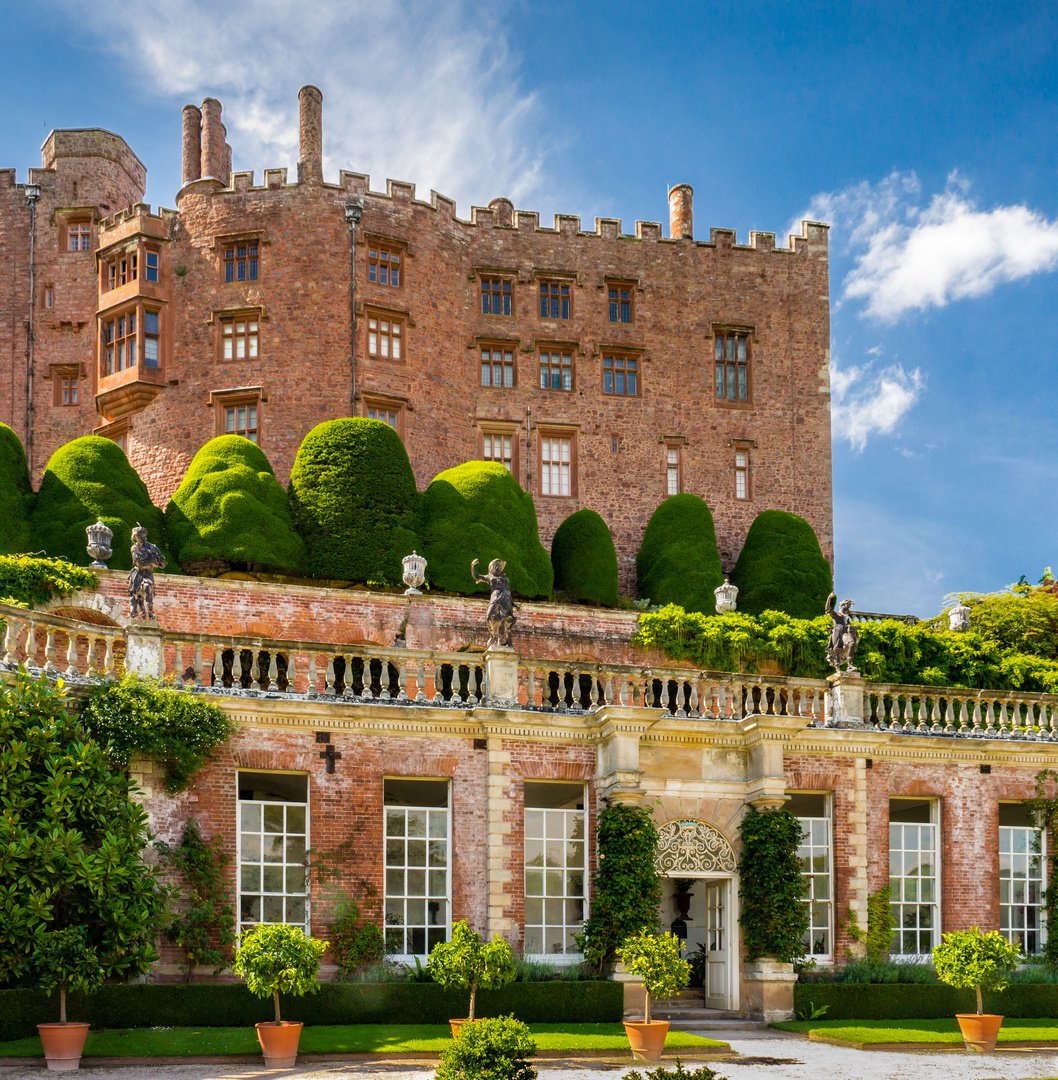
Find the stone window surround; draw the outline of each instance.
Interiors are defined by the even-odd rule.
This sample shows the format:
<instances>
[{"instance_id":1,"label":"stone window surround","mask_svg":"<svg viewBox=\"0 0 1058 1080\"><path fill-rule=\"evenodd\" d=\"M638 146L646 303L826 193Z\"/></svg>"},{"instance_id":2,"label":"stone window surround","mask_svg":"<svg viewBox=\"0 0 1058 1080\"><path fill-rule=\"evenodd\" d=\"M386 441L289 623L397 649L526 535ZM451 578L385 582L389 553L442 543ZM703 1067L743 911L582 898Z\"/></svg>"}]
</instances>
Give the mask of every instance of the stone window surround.
<instances>
[{"instance_id":1,"label":"stone window surround","mask_svg":"<svg viewBox=\"0 0 1058 1080\"><path fill-rule=\"evenodd\" d=\"M260 305L249 305L244 307L219 309L213 311L208 322L215 327L215 354L217 363L224 366L244 362L256 362L261 358L264 333L264 324L269 321L265 308ZM224 355L224 343L225 339L224 328L226 323L230 323L241 318L248 320L254 319L258 322L257 339L257 355L253 357L246 357L226 359Z\"/></svg>"},{"instance_id":2,"label":"stone window surround","mask_svg":"<svg viewBox=\"0 0 1058 1080\"><path fill-rule=\"evenodd\" d=\"M163 343L168 340L168 328L164 326L166 303L151 297L135 296L128 301L98 315L98 337L97 342L99 382L116 376L131 369L148 369L160 372L164 370L166 349ZM135 359L126 358L123 368L108 373L106 352L108 345L105 336L107 324L126 318L131 313L135 313L137 325L135 334L129 334L122 340L134 342ZM146 364L145 344L148 337L156 340L158 349L157 364ZM148 311L158 315L158 333L147 333L145 315Z\"/></svg>"},{"instance_id":3,"label":"stone window surround","mask_svg":"<svg viewBox=\"0 0 1058 1080\"><path fill-rule=\"evenodd\" d=\"M640 286L638 279L617 277L605 277L600 287L604 294L604 312L606 324L611 327L628 326L635 326L637 322L637 303ZM611 301L609 294L611 289L621 290L625 289L629 292L630 318L626 321L620 320L620 310L617 319L611 319L609 306ZM622 302L618 295L618 305Z\"/></svg>"},{"instance_id":4,"label":"stone window surround","mask_svg":"<svg viewBox=\"0 0 1058 1080\"><path fill-rule=\"evenodd\" d=\"M367 418L369 408L378 411L395 412L397 419L396 430L402 442L406 441L406 425L407 413L414 410L407 398L388 394L382 392L364 391L357 395L361 407L356 414Z\"/></svg>"},{"instance_id":5,"label":"stone window surround","mask_svg":"<svg viewBox=\"0 0 1058 1080\"><path fill-rule=\"evenodd\" d=\"M261 446L264 426L262 404L267 404L268 398L262 386L246 386L209 391L209 407L214 410L215 418L214 428L217 436L228 434L226 422L226 412L228 408L249 407L257 407L256 445Z\"/></svg>"},{"instance_id":6,"label":"stone window surround","mask_svg":"<svg viewBox=\"0 0 1058 1080\"><path fill-rule=\"evenodd\" d=\"M663 447L662 464L662 477L666 497L685 491L683 454L681 449L689 443L685 435L662 435L658 441ZM671 465L669 458L671 451L676 451L677 492L669 492L668 487L668 476Z\"/></svg>"},{"instance_id":7,"label":"stone window surround","mask_svg":"<svg viewBox=\"0 0 1058 1080\"><path fill-rule=\"evenodd\" d=\"M94 250L95 228L95 212L93 207L72 207L56 209L53 216L53 223L59 227L59 251L66 254L84 254ZM87 248L79 246L76 251L70 250L69 243L71 228L75 226L79 227L89 225L89 243Z\"/></svg>"},{"instance_id":8,"label":"stone window surround","mask_svg":"<svg viewBox=\"0 0 1058 1080\"><path fill-rule=\"evenodd\" d=\"M549 499L553 498L560 499L576 498L578 494L578 435L579 425L550 422L545 420L534 424L537 436L536 459L538 482L537 496ZM553 439L568 440L570 444L569 481L570 489L568 495L551 493L544 495L543 490L543 443L544 439Z\"/></svg>"},{"instance_id":9,"label":"stone window surround","mask_svg":"<svg viewBox=\"0 0 1058 1080\"><path fill-rule=\"evenodd\" d=\"M560 390L560 392L570 393L578 389L579 365L579 358L585 356L585 351L578 342L537 338L533 338L531 349L537 353L534 387L542 392L544 388L539 384L540 356L543 352L551 353L568 354L571 358L571 387L567 390ZM554 389L548 386L548 390Z\"/></svg>"},{"instance_id":10,"label":"stone window surround","mask_svg":"<svg viewBox=\"0 0 1058 1080\"><path fill-rule=\"evenodd\" d=\"M128 456L128 438L133 426L130 417L122 417L112 422L103 424L93 430L92 434L115 441Z\"/></svg>"},{"instance_id":11,"label":"stone window surround","mask_svg":"<svg viewBox=\"0 0 1058 1080\"><path fill-rule=\"evenodd\" d=\"M708 377L707 384L709 396L712 405L717 408L736 410L754 408L754 347L759 339L754 325L714 321L709 324L713 344L708 359ZM747 395L745 400L732 400L717 397L715 391L715 343L717 339L728 334L745 335L747 345L747 356L746 371Z\"/></svg>"},{"instance_id":12,"label":"stone window surround","mask_svg":"<svg viewBox=\"0 0 1058 1080\"><path fill-rule=\"evenodd\" d=\"M250 230L236 233L214 235L209 250L216 260L218 283L223 286L255 288L259 286L263 276L264 248L270 244L265 230ZM227 282L225 250L240 243L256 243L258 250L257 279Z\"/></svg>"},{"instance_id":13,"label":"stone window surround","mask_svg":"<svg viewBox=\"0 0 1058 1080\"><path fill-rule=\"evenodd\" d=\"M497 350L511 353L513 362L513 387L499 387L500 391L514 389L519 386L519 353L529 350L522 347L520 338L485 335L475 335L467 346L472 351L473 363L473 377L472 384L478 392L497 388L493 386L484 387L481 382L481 358L482 350Z\"/></svg>"},{"instance_id":14,"label":"stone window surround","mask_svg":"<svg viewBox=\"0 0 1058 1080\"><path fill-rule=\"evenodd\" d=\"M536 271L532 279L535 291L536 310L541 320L549 322L571 322L576 315L575 292L578 283L575 276L558 272ZM559 285L560 314L556 316L550 315L550 305L553 298L548 291L549 314L540 314L541 290L544 286L549 287ZM568 304L568 316L561 315L561 300L566 300ZM568 287L568 295L564 297L560 296L562 286Z\"/></svg>"},{"instance_id":15,"label":"stone window surround","mask_svg":"<svg viewBox=\"0 0 1058 1080\"><path fill-rule=\"evenodd\" d=\"M87 378L83 364L79 363L50 363L44 378L52 380L53 387L52 404L56 407L76 407L83 403L83 389L79 383ZM63 384L65 380L76 380L77 401L71 402L63 400Z\"/></svg>"},{"instance_id":16,"label":"stone window surround","mask_svg":"<svg viewBox=\"0 0 1058 1080\"><path fill-rule=\"evenodd\" d=\"M641 398L643 394L643 384L645 369L645 362L649 359L645 349L601 342L597 342L594 354L598 356L599 372L599 392L608 398ZM617 358L636 361L636 390L634 394L627 393L627 380L625 394L605 393L605 374L604 361L608 358Z\"/></svg>"},{"instance_id":17,"label":"stone window surround","mask_svg":"<svg viewBox=\"0 0 1058 1080\"><path fill-rule=\"evenodd\" d=\"M732 451L732 495L738 502L752 502L754 498L753 483L753 452L757 447L756 440L744 438L732 438L728 440L728 445ZM738 494L738 474L740 467L738 463L738 453L745 453L745 494L742 498Z\"/></svg>"},{"instance_id":18,"label":"stone window surround","mask_svg":"<svg viewBox=\"0 0 1058 1080\"><path fill-rule=\"evenodd\" d=\"M357 321L363 328L363 357L370 361L403 366L407 361L409 342L409 329L416 325L408 309L396 308L366 302L359 311ZM399 337L401 345L401 355L397 360L390 356L383 356L369 351L370 332L369 323L371 319L387 321L391 323L398 323L400 327Z\"/></svg>"},{"instance_id":19,"label":"stone window surround","mask_svg":"<svg viewBox=\"0 0 1058 1080\"><path fill-rule=\"evenodd\" d=\"M405 243L386 237L368 234L365 245L365 279L368 287L378 286L386 290L392 289L403 290L406 280L408 251ZM376 268L376 277L371 279L371 269L373 262L377 269L380 262L379 257L383 252L388 255L390 262L395 255L398 260L398 281L396 285L390 281L382 282ZM378 255L372 260L372 250Z\"/></svg>"},{"instance_id":20,"label":"stone window surround","mask_svg":"<svg viewBox=\"0 0 1058 1080\"><path fill-rule=\"evenodd\" d=\"M480 418L477 421L477 445L479 458L486 460L484 456L484 439L486 435L506 437L511 438L511 475L521 483L521 434L523 425L517 421L504 421L492 419Z\"/></svg>"},{"instance_id":21,"label":"stone window surround","mask_svg":"<svg viewBox=\"0 0 1058 1080\"><path fill-rule=\"evenodd\" d=\"M496 317L505 319L514 318L517 314L516 295L519 276L516 270L509 268L501 268L480 266L474 268L470 278L477 284L475 301L477 313L481 316L488 318ZM487 313L481 310L481 296L486 295L493 296L492 288L486 293L482 286L486 282L500 282L499 296L510 298L510 312L495 312L491 310ZM509 292L502 290L503 283L508 283L510 287Z\"/></svg>"}]
</instances>

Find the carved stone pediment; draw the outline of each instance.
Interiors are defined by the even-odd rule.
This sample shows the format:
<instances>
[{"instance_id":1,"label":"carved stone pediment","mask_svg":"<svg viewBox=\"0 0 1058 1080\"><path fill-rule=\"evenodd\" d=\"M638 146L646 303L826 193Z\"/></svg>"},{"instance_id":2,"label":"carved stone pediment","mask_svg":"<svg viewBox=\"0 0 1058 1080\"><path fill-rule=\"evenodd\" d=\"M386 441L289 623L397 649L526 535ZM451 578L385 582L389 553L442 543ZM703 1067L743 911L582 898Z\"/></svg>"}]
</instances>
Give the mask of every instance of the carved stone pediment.
<instances>
[{"instance_id":1,"label":"carved stone pediment","mask_svg":"<svg viewBox=\"0 0 1058 1080\"><path fill-rule=\"evenodd\" d=\"M725 837L711 825L696 819L682 819L668 822L659 828L659 843L656 867L663 876L674 877L689 874L697 875L734 873L738 867L733 849Z\"/></svg>"}]
</instances>

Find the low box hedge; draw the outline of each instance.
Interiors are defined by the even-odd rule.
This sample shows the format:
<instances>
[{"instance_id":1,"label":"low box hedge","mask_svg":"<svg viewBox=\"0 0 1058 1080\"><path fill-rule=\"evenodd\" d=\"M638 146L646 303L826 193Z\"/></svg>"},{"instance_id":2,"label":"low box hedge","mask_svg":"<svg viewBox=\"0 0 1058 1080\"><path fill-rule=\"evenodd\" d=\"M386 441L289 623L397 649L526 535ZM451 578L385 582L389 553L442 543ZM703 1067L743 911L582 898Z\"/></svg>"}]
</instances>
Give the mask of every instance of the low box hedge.
<instances>
[{"instance_id":1,"label":"low box hedge","mask_svg":"<svg viewBox=\"0 0 1058 1080\"><path fill-rule=\"evenodd\" d=\"M91 996L68 994L68 1015L71 1020L88 1022L95 1028L247 1026L274 1018L272 1002L254 997L242 984L128 984L105 986ZM282 1018L317 1025L344 1024L441 1024L468 1014L469 991L447 990L433 983L325 984L316 995L281 999ZM497 991L478 991L475 1014L482 1017L511 1014L526 1023L620 1023L623 1013L623 987L621 983L596 981L517 982ZM34 990L0 990L0 1041L33 1036L37 1023L58 1020L58 995Z\"/></svg>"},{"instance_id":2,"label":"low box hedge","mask_svg":"<svg viewBox=\"0 0 1058 1080\"><path fill-rule=\"evenodd\" d=\"M810 1016L811 1010L826 1006L827 1010L820 1019L833 1020L892 1020L949 1018L957 1014L977 1011L974 990L957 990L942 984L908 984L874 983L870 984L798 983L794 989L795 1012L799 1018ZM1035 1018L1058 1017L1058 984L1015 984L1000 993L984 993L984 1011L1014 1018Z\"/></svg>"}]
</instances>

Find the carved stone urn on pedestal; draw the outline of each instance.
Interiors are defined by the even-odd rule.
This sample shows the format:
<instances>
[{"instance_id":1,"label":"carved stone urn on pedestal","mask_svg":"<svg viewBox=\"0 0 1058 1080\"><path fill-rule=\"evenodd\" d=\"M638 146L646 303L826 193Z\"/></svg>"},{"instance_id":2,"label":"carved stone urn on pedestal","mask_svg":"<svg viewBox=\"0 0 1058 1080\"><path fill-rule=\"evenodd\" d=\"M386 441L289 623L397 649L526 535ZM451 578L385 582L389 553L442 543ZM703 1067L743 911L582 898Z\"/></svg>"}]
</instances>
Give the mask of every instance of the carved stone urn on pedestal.
<instances>
[{"instance_id":1,"label":"carved stone urn on pedestal","mask_svg":"<svg viewBox=\"0 0 1058 1080\"><path fill-rule=\"evenodd\" d=\"M402 563L404 568L403 575L403 581L408 587L405 591L405 595L421 595L419 587L424 583L427 560L414 551L411 555L404 557Z\"/></svg>"}]
</instances>

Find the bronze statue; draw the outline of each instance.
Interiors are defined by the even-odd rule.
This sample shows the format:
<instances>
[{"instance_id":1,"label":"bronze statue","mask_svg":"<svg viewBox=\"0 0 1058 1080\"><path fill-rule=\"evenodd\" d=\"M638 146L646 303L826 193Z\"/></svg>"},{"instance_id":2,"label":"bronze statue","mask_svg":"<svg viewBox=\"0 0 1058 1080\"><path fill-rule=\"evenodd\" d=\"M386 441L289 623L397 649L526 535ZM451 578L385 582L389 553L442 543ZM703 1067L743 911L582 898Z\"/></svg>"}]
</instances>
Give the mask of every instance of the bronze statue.
<instances>
[{"instance_id":1,"label":"bronze statue","mask_svg":"<svg viewBox=\"0 0 1058 1080\"><path fill-rule=\"evenodd\" d=\"M832 618L833 624L826 653L827 661L839 672L842 664L846 664L846 673L854 673L858 670L854 668L852 661L859 642L858 628L853 625L850 612L854 602L850 599L843 600L836 611L833 606L837 595L831 592L826 603L825 613Z\"/></svg>"},{"instance_id":2,"label":"bronze statue","mask_svg":"<svg viewBox=\"0 0 1058 1080\"><path fill-rule=\"evenodd\" d=\"M511 646L511 634L516 618L513 613L515 607L507 577L502 574L506 563L498 558L490 562L488 575L479 575L476 570L479 559L474 559L471 565L471 574L475 581L488 584L491 590L490 602L486 614L486 620L490 634L488 645Z\"/></svg>"},{"instance_id":3,"label":"bronze statue","mask_svg":"<svg viewBox=\"0 0 1058 1080\"><path fill-rule=\"evenodd\" d=\"M133 544L131 548L133 567L128 576L128 591L130 598L130 618L136 618L138 610L140 617L155 620L155 615L153 607L154 587L154 568L163 569L166 565L166 560L159 548L147 540L147 530L138 524L132 531Z\"/></svg>"}]
</instances>

